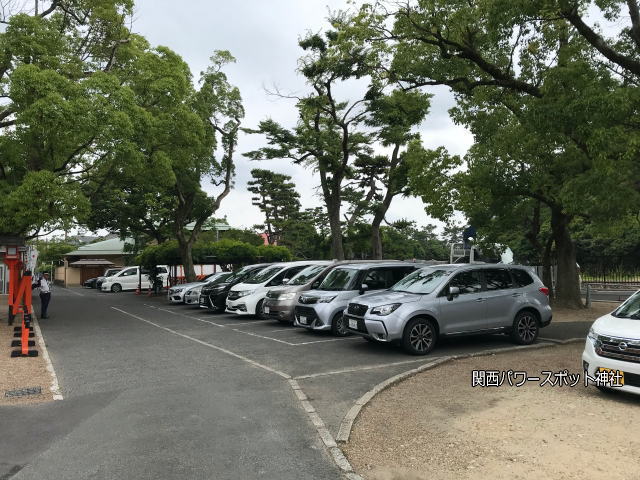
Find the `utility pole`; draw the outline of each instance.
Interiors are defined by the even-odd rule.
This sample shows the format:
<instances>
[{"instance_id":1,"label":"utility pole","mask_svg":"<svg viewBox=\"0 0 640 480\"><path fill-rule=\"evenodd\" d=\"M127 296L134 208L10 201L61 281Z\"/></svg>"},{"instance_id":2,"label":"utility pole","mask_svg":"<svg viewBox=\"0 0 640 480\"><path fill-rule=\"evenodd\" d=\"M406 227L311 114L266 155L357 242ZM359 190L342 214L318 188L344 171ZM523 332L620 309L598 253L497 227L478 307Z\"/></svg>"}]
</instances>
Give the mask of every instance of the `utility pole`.
<instances>
[{"instance_id":1,"label":"utility pole","mask_svg":"<svg viewBox=\"0 0 640 480\"><path fill-rule=\"evenodd\" d=\"M39 13L39 1L37 0L35 0L35 15L37 16Z\"/></svg>"}]
</instances>

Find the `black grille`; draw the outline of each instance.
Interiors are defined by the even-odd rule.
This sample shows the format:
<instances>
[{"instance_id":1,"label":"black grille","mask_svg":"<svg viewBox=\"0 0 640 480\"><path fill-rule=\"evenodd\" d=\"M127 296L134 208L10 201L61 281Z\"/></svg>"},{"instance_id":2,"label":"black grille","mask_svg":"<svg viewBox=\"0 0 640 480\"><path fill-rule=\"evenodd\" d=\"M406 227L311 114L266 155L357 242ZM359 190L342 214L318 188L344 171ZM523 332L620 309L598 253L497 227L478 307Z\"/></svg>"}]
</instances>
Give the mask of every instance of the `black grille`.
<instances>
[{"instance_id":1,"label":"black grille","mask_svg":"<svg viewBox=\"0 0 640 480\"><path fill-rule=\"evenodd\" d=\"M304 304L316 304L318 300L318 297L314 297L302 295L299 298L299 303Z\"/></svg>"},{"instance_id":2,"label":"black grille","mask_svg":"<svg viewBox=\"0 0 640 480\"><path fill-rule=\"evenodd\" d=\"M625 372L624 375L624 385L627 386L631 386L640 388L640 375L638 374L634 374Z\"/></svg>"},{"instance_id":3,"label":"black grille","mask_svg":"<svg viewBox=\"0 0 640 480\"><path fill-rule=\"evenodd\" d=\"M317 314L313 308L307 307L296 306L294 312L295 310L295 315L298 320L302 316L307 317L307 324L310 324L317 319Z\"/></svg>"},{"instance_id":4,"label":"black grille","mask_svg":"<svg viewBox=\"0 0 640 480\"><path fill-rule=\"evenodd\" d=\"M626 339L611 337L599 336L596 348L596 353L602 357L631 362L634 363L640 363L640 342L636 340Z\"/></svg>"},{"instance_id":5,"label":"black grille","mask_svg":"<svg viewBox=\"0 0 640 480\"><path fill-rule=\"evenodd\" d=\"M361 317L365 315L366 311L368 310L368 306L360 304L352 303L351 302L348 306L348 312L349 314Z\"/></svg>"}]
</instances>

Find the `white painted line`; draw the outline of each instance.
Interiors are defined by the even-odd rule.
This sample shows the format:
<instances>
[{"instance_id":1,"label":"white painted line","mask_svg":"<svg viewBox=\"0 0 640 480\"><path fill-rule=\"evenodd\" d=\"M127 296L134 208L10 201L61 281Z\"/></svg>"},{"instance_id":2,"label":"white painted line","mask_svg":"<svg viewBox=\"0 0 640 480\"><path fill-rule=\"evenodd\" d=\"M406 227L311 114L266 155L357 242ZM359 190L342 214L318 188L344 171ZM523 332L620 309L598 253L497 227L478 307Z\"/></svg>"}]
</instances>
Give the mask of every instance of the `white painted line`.
<instances>
[{"instance_id":1,"label":"white painted line","mask_svg":"<svg viewBox=\"0 0 640 480\"><path fill-rule=\"evenodd\" d=\"M290 379L291 376L283 372L271 368L265 365L221 347L211 344L164 326L157 324L153 322L115 307L110 307L113 309L131 317L165 331L181 337L190 340L199 344L216 350L239 359L245 362L257 367L275 374L286 379Z\"/></svg>"},{"instance_id":2,"label":"white painted line","mask_svg":"<svg viewBox=\"0 0 640 480\"><path fill-rule=\"evenodd\" d=\"M64 287L59 287L62 288L60 289L78 296L85 296L84 294L80 293L68 288ZM54 289L55 291L55 288Z\"/></svg>"},{"instance_id":3,"label":"white painted line","mask_svg":"<svg viewBox=\"0 0 640 480\"><path fill-rule=\"evenodd\" d=\"M38 343L43 357L45 361L47 371L51 374L51 382L50 391L52 392L54 400L63 400L63 396L61 392L56 374L52 363L38 322L34 313L32 316L33 320L34 332L38 340Z\"/></svg>"},{"instance_id":4,"label":"white painted line","mask_svg":"<svg viewBox=\"0 0 640 480\"><path fill-rule=\"evenodd\" d=\"M279 329L275 330L271 330L265 333L273 333L285 331L289 331L297 333L299 332L292 327L290 327L288 328Z\"/></svg>"},{"instance_id":5,"label":"white painted line","mask_svg":"<svg viewBox=\"0 0 640 480\"><path fill-rule=\"evenodd\" d=\"M258 320L260 321L255 321L238 323L234 322L226 323L223 325L228 326L242 326L249 325L267 323L271 323L275 321L271 320Z\"/></svg>"},{"instance_id":6,"label":"white painted line","mask_svg":"<svg viewBox=\"0 0 640 480\"><path fill-rule=\"evenodd\" d=\"M293 343L282 340L264 336L245 331L238 329L231 329L236 332L241 333L255 337L261 338L288 345L291 346L298 345Z\"/></svg>"},{"instance_id":7,"label":"white painted line","mask_svg":"<svg viewBox=\"0 0 640 480\"><path fill-rule=\"evenodd\" d=\"M188 315L183 314L178 312L176 312L166 309L161 308L146 304L144 304L144 306L157 310L166 312L174 315L199 321L200 322L210 324L219 327L224 327L224 325L216 323L211 321Z\"/></svg>"},{"instance_id":8,"label":"white painted line","mask_svg":"<svg viewBox=\"0 0 640 480\"><path fill-rule=\"evenodd\" d=\"M295 377L296 380L315 378L317 377L326 376L356 372L383 368L414 363L425 362L427 361L423 357L423 359L403 361L369 366L348 368L344 369L317 373L313 374L303 375Z\"/></svg>"},{"instance_id":9,"label":"white painted line","mask_svg":"<svg viewBox=\"0 0 640 480\"><path fill-rule=\"evenodd\" d=\"M357 336L353 336L351 337L341 338L337 338L321 340L312 341L296 343L292 343L292 345L296 346L301 345L307 345L321 343L331 342L342 341L353 340L357 340L361 337Z\"/></svg>"}]
</instances>

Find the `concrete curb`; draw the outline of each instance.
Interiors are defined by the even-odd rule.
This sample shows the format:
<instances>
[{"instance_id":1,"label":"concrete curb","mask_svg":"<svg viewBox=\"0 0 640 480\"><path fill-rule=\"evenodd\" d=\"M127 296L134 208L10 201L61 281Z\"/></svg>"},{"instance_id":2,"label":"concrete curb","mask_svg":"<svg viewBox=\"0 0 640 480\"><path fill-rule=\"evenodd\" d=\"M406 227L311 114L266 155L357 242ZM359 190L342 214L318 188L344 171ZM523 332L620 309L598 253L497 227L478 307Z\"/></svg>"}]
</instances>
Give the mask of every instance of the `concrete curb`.
<instances>
[{"instance_id":1,"label":"concrete curb","mask_svg":"<svg viewBox=\"0 0 640 480\"><path fill-rule=\"evenodd\" d=\"M51 382L50 391L52 392L54 400L63 400L63 396L61 392L56 374L51 360L37 319L34 313L32 314L32 318L34 330L42 356L45 361L47 370L51 376Z\"/></svg>"},{"instance_id":2,"label":"concrete curb","mask_svg":"<svg viewBox=\"0 0 640 480\"><path fill-rule=\"evenodd\" d=\"M519 346L497 349L493 349L474 353L441 357L433 361L394 376L378 384L359 398L343 419L340 425L336 441L341 444L348 442L355 421L359 415L363 407L367 405L376 395L397 383L407 378L426 370L431 369L453 360L492 355L499 353L503 353L527 349L535 349L555 346L555 343L541 343L533 345ZM562 344L569 343L578 339L569 339ZM585 339L579 339L581 342Z\"/></svg>"}]
</instances>

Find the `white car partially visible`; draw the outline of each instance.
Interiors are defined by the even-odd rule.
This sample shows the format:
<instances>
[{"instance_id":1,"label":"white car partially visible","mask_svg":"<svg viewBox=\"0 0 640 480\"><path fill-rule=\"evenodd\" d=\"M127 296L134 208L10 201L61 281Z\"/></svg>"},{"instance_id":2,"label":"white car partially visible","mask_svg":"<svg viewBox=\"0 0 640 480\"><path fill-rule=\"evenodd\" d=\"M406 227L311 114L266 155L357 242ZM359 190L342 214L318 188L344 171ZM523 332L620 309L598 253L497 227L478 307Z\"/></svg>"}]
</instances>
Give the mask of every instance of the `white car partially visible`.
<instances>
[{"instance_id":1,"label":"white car partially visible","mask_svg":"<svg viewBox=\"0 0 640 480\"><path fill-rule=\"evenodd\" d=\"M209 275L200 281L176 285L170 288L168 292L168 298L171 303L185 303L185 294L191 289L195 287L200 287L205 284L228 272L218 271L220 272L213 273Z\"/></svg>"},{"instance_id":2,"label":"white car partially visible","mask_svg":"<svg viewBox=\"0 0 640 480\"><path fill-rule=\"evenodd\" d=\"M582 358L585 372L591 378L614 379L607 384L600 384L598 388L607 388L640 394L640 291L638 291L612 312L597 319L593 324L588 334Z\"/></svg>"}]
</instances>

